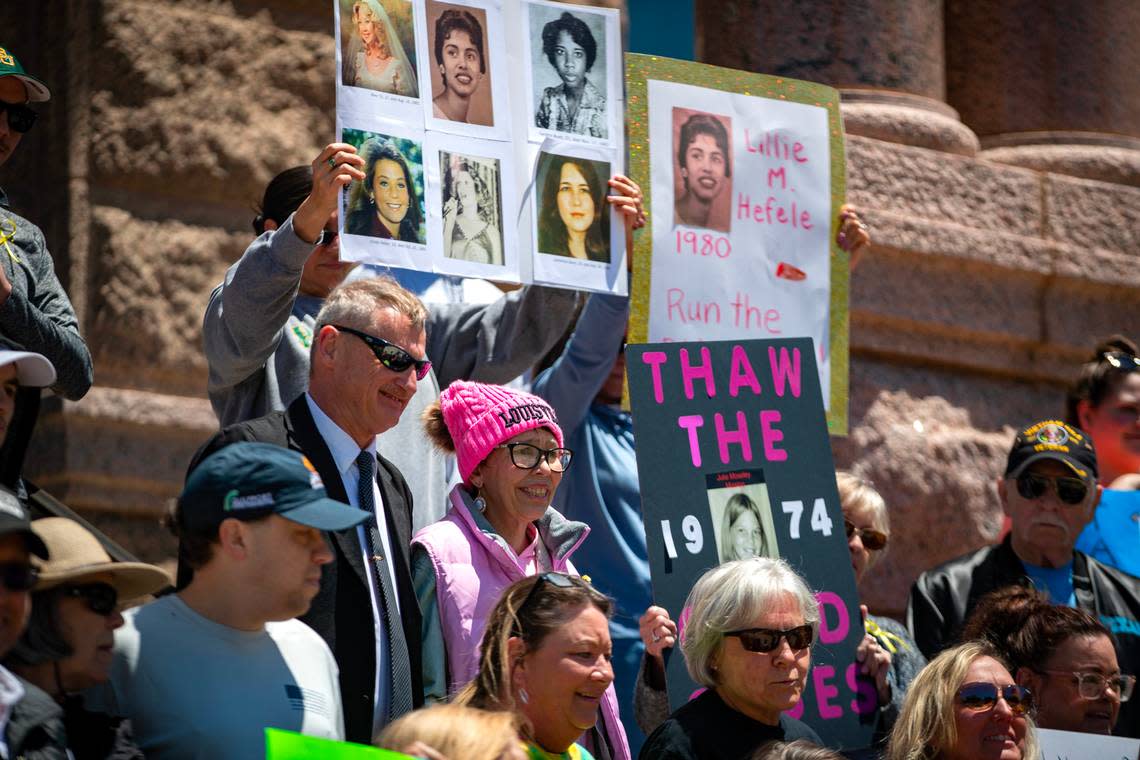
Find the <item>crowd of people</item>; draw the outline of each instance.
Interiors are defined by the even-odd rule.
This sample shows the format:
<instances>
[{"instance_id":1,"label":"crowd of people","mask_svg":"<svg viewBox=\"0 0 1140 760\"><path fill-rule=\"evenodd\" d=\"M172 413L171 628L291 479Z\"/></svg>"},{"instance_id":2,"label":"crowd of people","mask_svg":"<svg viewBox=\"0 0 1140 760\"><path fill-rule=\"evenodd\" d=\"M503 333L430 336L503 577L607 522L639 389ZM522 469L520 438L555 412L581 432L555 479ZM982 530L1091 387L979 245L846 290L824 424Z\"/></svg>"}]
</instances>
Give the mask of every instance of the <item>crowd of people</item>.
<instances>
[{"instance_id":1,"label":"crowd of people","mask_svg":"<svg viewBox=\"0 0 1140 760\"><path fill-rule=\"evenodd\" d=\"M269 183L253 226L257 236L203 306L209 394L220 428L197 452L166 522L179 541L177 578L152 565L113 560L99 536L68 516L32 520L21 466L43 389L78 400L92 384L91 358L40 231L0 199L0 474L0 756L36 758L247 758L263 756L265 727L384 747L435 760L469 758L835 758L815 729L788 715L803 696L822 622L817 596L787 561L763 556L759 516L746 497L726 510L722 562L698 579L688 594L684 630L652 597L630 413L621 409L629 299L595 293L581 306L573 292L527 285L489 303L426 304L397 280L339 260L338 198L350 183L366 179L366 159L347 143L330 143L305 167L287 168ZM1140 474L1140 360L1135 343L1117 335L1096 348L1069 391L1066 420L1043 417L1017 431L995 489L1010 526L1001 542L928 570L913 585L904 623L862 608L865 633L856 652L859 672L876 695L874 755L892 759L1038 758L1037 728L1140 737L1140 712L1130 700L1140 659L1140 607L1135 496ZM853 574L860 585L892 541L888 506L873 484L850 472L836 474ZM0 165L9 158L51 91L0 47ZM357 22L368 45L346 63L359 78L383 72L392 30L378 4L366 3ZM638 182L615 174L596 205L615 208L629 242L646 219ZM701 692L671 712L664 660L674 648ZM855 209L841 209L836 243L855 261L871 240ZM579 40L570 26L550 37L562 47ZM528 393L510 382L536 367Z\"/></svg>"}]
</instances>

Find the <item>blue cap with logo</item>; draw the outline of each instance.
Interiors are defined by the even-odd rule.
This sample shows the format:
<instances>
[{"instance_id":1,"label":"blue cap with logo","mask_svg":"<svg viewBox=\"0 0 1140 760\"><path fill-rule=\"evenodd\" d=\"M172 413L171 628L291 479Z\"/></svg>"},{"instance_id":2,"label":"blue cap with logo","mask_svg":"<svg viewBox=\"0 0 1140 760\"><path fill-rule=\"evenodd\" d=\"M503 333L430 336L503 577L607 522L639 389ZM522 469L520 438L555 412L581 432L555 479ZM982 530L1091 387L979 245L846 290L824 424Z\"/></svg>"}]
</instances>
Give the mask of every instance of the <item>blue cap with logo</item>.
<instances>
[{"instance_id":1,"label":"blue cap with logo","mask_svg":"<svg viewBox=\"0 0 1140 760\"><path fill-rule=\"evenodd\" d=\"M353 527L372 517L369 513L328 497L321 478L309 460L299 452L265 443L239 442L227 446L208 457L192 472L179 499L179 521L189 530L206 531L215 528L225 519L252 520L271 514L324 531L337 531Z\"/></svg>"}]
</instances>

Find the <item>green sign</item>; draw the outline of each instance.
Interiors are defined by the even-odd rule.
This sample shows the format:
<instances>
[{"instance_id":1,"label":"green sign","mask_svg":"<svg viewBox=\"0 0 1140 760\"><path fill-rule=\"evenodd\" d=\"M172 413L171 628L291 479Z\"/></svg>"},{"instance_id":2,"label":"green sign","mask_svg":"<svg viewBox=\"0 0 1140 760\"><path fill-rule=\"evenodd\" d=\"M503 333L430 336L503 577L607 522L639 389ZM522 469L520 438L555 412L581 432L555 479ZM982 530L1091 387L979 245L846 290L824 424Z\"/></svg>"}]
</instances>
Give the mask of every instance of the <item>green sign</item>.
<instances>
[{"instance_id":1,"label":"green sign","mask_svg":"<svg viewBox=\"0 0 1140 760\"><path fill-rule=\"evenodd\" d=\"M265 732L266 736L266 760L310 760L318 758L322 760L394 760L410 758L410 756L396 752L358 744L338 741L304 735L289 731L271 728L266 728Z\"/></svg>"}]
</instances>

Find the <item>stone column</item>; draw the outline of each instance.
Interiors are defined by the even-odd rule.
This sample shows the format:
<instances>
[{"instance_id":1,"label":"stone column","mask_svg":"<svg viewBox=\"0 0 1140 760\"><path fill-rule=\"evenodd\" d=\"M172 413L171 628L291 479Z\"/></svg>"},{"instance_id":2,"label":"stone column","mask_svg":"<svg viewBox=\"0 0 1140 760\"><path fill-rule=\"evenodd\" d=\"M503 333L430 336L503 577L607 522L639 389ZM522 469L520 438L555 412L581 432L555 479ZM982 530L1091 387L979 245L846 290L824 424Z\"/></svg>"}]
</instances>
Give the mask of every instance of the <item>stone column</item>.
<instances>
[{"instance_id":1,"label":"stone column","mask_svg":"<svg viewBox=\"0 0 1140 760\"><path fill-rule=\"evenodd\" d=\"M827 83L841 90L846 129L848 133L964 155L973 155L978 149L977 137L958 119L958 113L945 102L943 0L806 0L794 3L778 0L696 0L696 48L698 60L716 65Z\"/></svg>"},{"instance_id":2,"label":"stone column","mask_svg":"<svg viewBox=\"0 0 1140 760\"><path fill-rule=\"evenodd\" d=\"M1136 79L1140 66L1140 47L1134 38L1140 27L1140 4L1132 0L1103 0L1092 4L1075 0L946 0L947 100L959 110L963 119L980 137L984 158L1025 167L1140 187L1140 89Z\"/></svg>"}]
</instances>

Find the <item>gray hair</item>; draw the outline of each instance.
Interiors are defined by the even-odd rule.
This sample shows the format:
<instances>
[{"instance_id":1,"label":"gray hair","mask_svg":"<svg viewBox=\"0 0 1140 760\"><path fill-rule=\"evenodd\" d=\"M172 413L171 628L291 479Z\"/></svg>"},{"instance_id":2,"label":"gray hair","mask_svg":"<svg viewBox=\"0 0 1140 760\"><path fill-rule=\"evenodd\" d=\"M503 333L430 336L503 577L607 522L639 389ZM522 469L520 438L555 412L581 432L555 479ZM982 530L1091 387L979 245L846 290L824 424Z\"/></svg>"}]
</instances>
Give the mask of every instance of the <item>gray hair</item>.
<instances>
[{"instance_id":1,"label":"gray hair","mask_svg":"<svg viewBox=\"0 0 1140 760\"><path fill-rule=\"evenodd\" d=\"M324 326L338 324L367 332L370 328L376 311L387 308L407 317L414 329L423 329L428 315L427 309L417 296L404 288L392 278L387 276L379 276L346 282L336 287L326 299L315 320L314 335L310 349L310 359L317 348L316 336Z\"/></svg>"},{"instance_id":2,"label":"gray hair","mask_svg":"<svg viewBox=\"0 0 1140 760\"><path fill-rule=\"evenodd\" d=\"M836 480L841 506L845 516L851 510L864 512L870 515L872 527L890 536L890 525L887 505L881 494L875 489L872 483L848 471L836 470ZM887 552L869 552L868 567L872 566Z\"/></svg>"},{"instance_id":3,"label":"gray hair","mask_svg":"<svg viewBox=\"0 0 1140 760\"><path fill-rule=\"evenodd\" d=\"M717 685L716 675L711 665L723 644L725 632L751 627L755 620L776 604L781 597L790 596L796 601L805 622L817 631L820 619L818 602L804 580L782 559L752 558L724 563L708 571L696 582L685 603L690 616L684 624L681 646L690 676L699 684L711 688Z\"/></svg>"}]
</instances>

